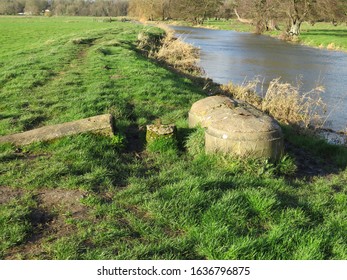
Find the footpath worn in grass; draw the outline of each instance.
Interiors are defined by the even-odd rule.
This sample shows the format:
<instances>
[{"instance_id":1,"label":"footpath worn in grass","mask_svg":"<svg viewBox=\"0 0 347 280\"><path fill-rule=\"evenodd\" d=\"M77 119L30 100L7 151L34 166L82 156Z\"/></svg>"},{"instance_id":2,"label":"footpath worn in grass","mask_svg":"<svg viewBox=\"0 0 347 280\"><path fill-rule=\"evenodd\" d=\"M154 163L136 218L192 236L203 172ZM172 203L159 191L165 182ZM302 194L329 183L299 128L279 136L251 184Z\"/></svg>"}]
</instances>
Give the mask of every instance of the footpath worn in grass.
<instances>
[{"instance_id":1,"label":"footpath worn in grass","mask_svg":"<svg viewBox=\"0 0 347 280\"><path fill-rule=\"evenodd\" d=\"M264 160L240 159L221 155L211 156L204 153L203 130L188 130L187 113L192 103L206 95L195 82L145 58L136 49L137 34L145 29L149 32L159 32L155 29L135 24L116 22L108 23L81 18L1 18L0 88L0 135L111 112L115 117L116 135L112 138L89 134L67 137L59 140L18 147L7 144L0 145L0 258L5 259L347 259L347 195L346 148L328 145L318 140L312 145L307 137L295 136L291 128L284 129L290 147L289 152L277 165ZM158 141L145 145L145 125L158 119L165 123L176 123L178 130L177 141ZM322 162L321 167L300 172L300 166L305 165L306 155L316 162ZM295 151L299 145L305 146L305 150ZM24 37L29 28L31 38ZM35 33L40 37L36 42Z\"/></svg>"}]
</instances>

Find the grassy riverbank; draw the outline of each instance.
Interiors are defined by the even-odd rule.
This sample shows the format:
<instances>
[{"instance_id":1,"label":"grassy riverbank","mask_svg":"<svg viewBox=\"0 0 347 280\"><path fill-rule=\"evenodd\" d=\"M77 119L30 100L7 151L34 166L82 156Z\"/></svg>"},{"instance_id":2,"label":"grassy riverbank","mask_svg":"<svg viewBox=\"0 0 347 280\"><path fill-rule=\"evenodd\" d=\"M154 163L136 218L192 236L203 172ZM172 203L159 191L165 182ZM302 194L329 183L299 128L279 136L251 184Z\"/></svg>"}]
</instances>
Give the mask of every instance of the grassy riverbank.
<instances>
[{"instance_id":1,"label":"grassy riverbank","mask_svg":"<svg viewBox=\"0 0 347 280\"><path fill-rule=\"evenodd\" d=\"M330 23L317 23L313 26L305 22L302 26L301 33L299 37L296 42L313 47L324 48L332 50L336 50L347 51L347 28L346 24L334 26ZM202 27L219 29L226 30L234 30L240 32L254 32L254 27L248 24L241 23L237 20L233 19L228 21L224 20L207 20ZM281 35L282 31L276 31L269 32L265 32L264 35L268 35L278 37ZM283 30L285 26L281 26L281 29Z\"/></svg>"},{"instance_id":2,"label":"grassy riverbank","mask_svg":"<svg viewBox=\"0 0 347 280\"><path fill-rule=\"evenodd\" d=\"M329 145L320 140L295 134L293 129L285 127L287 154L276 166L265 160L241 159L225 156L206 155L203 151L203 134L201 130L189 130L187 122L187 113L192 103L206 96L198 79L191 79L144 57L136 48L137 35L142 31L159 32L154 28L128 23L95 21L91 18L24 18L0 17L0 135L111 112L115 117L116 135L112 138L87 134L19 147L6 144L0 145L0 259L241 259L347 259L347 148ZM165 123L176 123L178 130L177 142L156 142L148 147L145 143L145 125L159 119Z\"/></svg>"}]
</instances>

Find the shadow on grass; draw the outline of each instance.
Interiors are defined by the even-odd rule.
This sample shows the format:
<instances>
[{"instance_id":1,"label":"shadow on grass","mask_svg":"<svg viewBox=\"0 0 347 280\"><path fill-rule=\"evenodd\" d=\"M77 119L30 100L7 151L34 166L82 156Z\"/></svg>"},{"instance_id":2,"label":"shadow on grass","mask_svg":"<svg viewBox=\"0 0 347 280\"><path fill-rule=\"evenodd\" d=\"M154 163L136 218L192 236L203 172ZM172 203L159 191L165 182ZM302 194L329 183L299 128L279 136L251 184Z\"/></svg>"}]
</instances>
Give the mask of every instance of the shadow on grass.
<instances>
[{"instance_id":1,"label":"shadow on grass","mask_svg":"<svg viewBox=\"0 0 347 280\"><path fill-rule=\"evenodd\" d=\"M287 126L283 126L282 128L285 138L285 149L294 159L298 169L294 177L302 179L305 178L309 180L317 176L326 176L332 174L337 174L341 171L346 169L347 165L347 148L343 146L330 144L314 135L304 134L297 132L294 128Z\"/></svg>"},{"instance_id":2,"label":"shadow on grass","mask_svg":"<svg viewBox=\"0 0 347 280\"><path fill-rule=\"evenodd\" d=\"M323 222L324 220L323 214L321 212L313 210L313 208L307 204L307 202L300 201L299 197L295 195L291 194L281 191L276 191L276 196L280 203L279 206L282 210L291 209L299 209L303 210L308 217L317 225ZM310 225L313 226L315 225Z\"/></svg>"},{"instance_id":3,"label":"shadow on grass","mask_svg":"<svg viewBox=\"0 0 347 280\"><path fill-rule=\"evenodd\" d=\"M331 30L321 29L318 29L314 30L306 30L306 33L309 35L326 36L344 37L347 37L347 30Z\"/></svg>"}]
</instances>

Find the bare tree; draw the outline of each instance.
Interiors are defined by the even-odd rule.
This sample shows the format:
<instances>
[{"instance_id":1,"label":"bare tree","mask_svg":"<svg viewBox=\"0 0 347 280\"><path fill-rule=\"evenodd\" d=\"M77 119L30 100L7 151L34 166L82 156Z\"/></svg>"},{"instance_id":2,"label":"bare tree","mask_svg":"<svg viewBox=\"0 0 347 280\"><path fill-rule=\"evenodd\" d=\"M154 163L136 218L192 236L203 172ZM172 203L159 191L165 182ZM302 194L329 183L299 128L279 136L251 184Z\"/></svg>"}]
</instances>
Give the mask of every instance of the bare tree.
<instances>
[{"instance_id":1,"label":"bare tree","mask_svg":"<svg viewBox=\"0 0 347 280\"><path fill-rule=\"evenodd\" d=\"M147 19L151 20L158 19L164 20L171 17L172 13L172 9L174 8L173 3L176 1L172 0L130 0L129 3L129 14L143 19Z\"/></svg>"},{"instance_id":2,"label":"bare tree","mask_svg":"<svg viewBox=\"0 0 347 280\"><path fill-rule=\"evenodd\" d=\"M56 15L67 15L90 16L123 16L127 15L128 11L128 0L50 0L52 12Z\"/></svg>"},{"instance_id":3,"label":"bare tree","mask_svg":"<svg viewBox=\"0 0 347 280\"><path fill-rule=\"evenodd\" d=\"M25 5L25 9L24 7L25 13L34 15L38 15L42 13L47 6L48 2L45 0L26 0Z\"/></svg>"},{"instance_id":4,"label":"bare tree","mask_svg":"<svg viewBox=\"0 0 347 280\"><path fill-rule=\"evenodd\" d=\"M23 0L0 0L0 15L12 15L23 12L24 11L25 1Z\"/></svg>"},{"instance_id":5,"label":"bare tree","mask_svg":"<svg viewBox=\"0 0 347 280\"><path fill-rule=\"evenodd\" d=\"M236 1L236 7L234 10L235 14L240 22L247 23L255 26L256 33L262 33L269 30L279 29L276 23L277 18L278 20L278 15L275 10L276 10L275 2L272 0L246 0L240 1Z\"/></svg>"},{"instance_id":6,"label":"bare tree","mask_svg":"<svg viewBox=\"0 0 347 280\"><path fill-rule=\"evenodd\" d=\"M299 36L302 23L310 17L310 15L313 15L317 9L317 0L285 0L283 1L277 0L277 4L280 10L278 11L285 13L288 19L288 24L287 31L289 35L294 36Z\"/></svg>"},{"instance_id":7,"label":"bare tree","mask_svg":"<svg viewBox=\"0 0 347 280\"><path fill-rule=\"evenodd\" d=\"M203 24L206 18L217 15L219 7L224 3L220 0L179 0L175 4L175 8L179 13L181 18L192 20L195 23L199 24Z\"/></svg>"},{"instance_id":8,"label":"bare tree","mask_svg":"<svg viewBox=\"0 0 347 280\"><path fill-rule=\"evenodd\" d=\"M221 18L228 19L232 18L233 14L233 10L234 10L236 5L234 0L224 0L222 4L219 7L216 14L216 19Z\"/></svg>"},{"instance_id":9,"label":"bare tree","mask_svg":"<svg viewBox=\"0 0 347 280\"><path fill-rule=\"evenodd\" d=\"M237 7L236 14L239 20L241 21L250 23L256 26L257 32L261 33L266 30L277 28L276 24L276 20L285 19L287 26L287 33L291 36L299 36L302 23L307 20L311 22L314 22L321 19L336 22L337 19L341 21L346 18L347 5L346 0L236 0Z\"/></svg>"},{"instance_id":10,"label":"bare tree","mask_svg":"<svg viewBox=\"0 0 347 280\"><path fill-rule=\"evenodd\" d=\"M331 22L334 26L341 22L345 22L347 19L347 1L335 0L317 0L318 9L317 13L317 17L311 20L314 22L317 20L323 20L327 22Z\"/></svg>"},{"instance_id":11,"label":"bare tree","mask_svg":"<svg viewBox=\"0 0 347 280\"><path fill-rule=\"evenodd\" d=\"M129 0L129 11L131 15L142 18L151 20L158 19L164 20L167 18L175 17L176 18L181 18L194 21L196 23L202 24L206 18L212 16L216 16L218 9L224 2L220 0Z\"/></svg>"}]
</instances>

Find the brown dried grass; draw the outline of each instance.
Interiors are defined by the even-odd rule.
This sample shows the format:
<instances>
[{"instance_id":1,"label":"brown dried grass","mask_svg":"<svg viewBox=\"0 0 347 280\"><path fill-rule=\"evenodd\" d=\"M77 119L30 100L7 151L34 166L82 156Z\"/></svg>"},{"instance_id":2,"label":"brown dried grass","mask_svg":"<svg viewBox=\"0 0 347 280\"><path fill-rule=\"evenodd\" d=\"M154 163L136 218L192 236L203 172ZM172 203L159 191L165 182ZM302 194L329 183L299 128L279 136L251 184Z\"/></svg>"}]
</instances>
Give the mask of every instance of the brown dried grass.
<instances>
[{"instance_id":1,"label":"brown dried grass","mask_svg":"<svg viewBox=\"0 0 347 280\"><path fill-rule=\"evenodd\" d=\"M179 39L175 37L175 33L172 29L167 26L162 24L158 24L157 26L165 31L165 36L162 37L159 42L154 41L150 36L138 35L138 44L141 49L148 49L148 56L161 62L164 62L179 70L190 74L199 75L203 74L202 67L198 66L199 58L199 49L198 49L192 45L186 43Z\"/></svg>"},{"instance_id":2,"label":"brown dried grass","mask_svg":"<svg viewBox=\"0 0 347 280\"><path fill-rule=\"evenodd\" d=\"M307 129L308 128L321 128L325 122L326 106L321 97L321 93L325 91L322 86L317 86L309 92L301 92L301 86L299 82L296 86L291 84L281 82L279 77L271 81L268 88L262 98L257 94L256 89L259 88L261 82L258 78L251 81L244 83L240 86L231 84L221 86L221 89L233 97L244 101L269 114L280 122Z\"/></svg>"},{"instance_id":3,"label":"brown dried grass","mask_svg":"<svg viewBox=\"0 0 347 280\"><path fill-rule=\"evenodd\" d=\"M225 92L231 95L233 98L241 100L246 102L250 104L259 109L263 108L262 107L262 98L258 95L256 91L257 87L260 82L260 81L257 77L256 79L248 81L243 82L241 85L236 85L232 83L227 84L225 85L221 85L221 89Z\"/></svg>"},{"instance_id":4,"label":"brown dried grass","mask_svg":"<svg viewBox=\"0 0 347 280\"><path fill-rule=\"evenodd\" d=\"M317 86L310 91L301 93L300 90L300 85L294 86L288 83L281 83L279 78L271 81L262 102L262 110L268 113L281 122L306 128L313 127L315 128L320 127L324 124L324 115L326 112L326 106L321 97L321 93L325 91L322 86Z\"/></svg>"}]
</instances>

